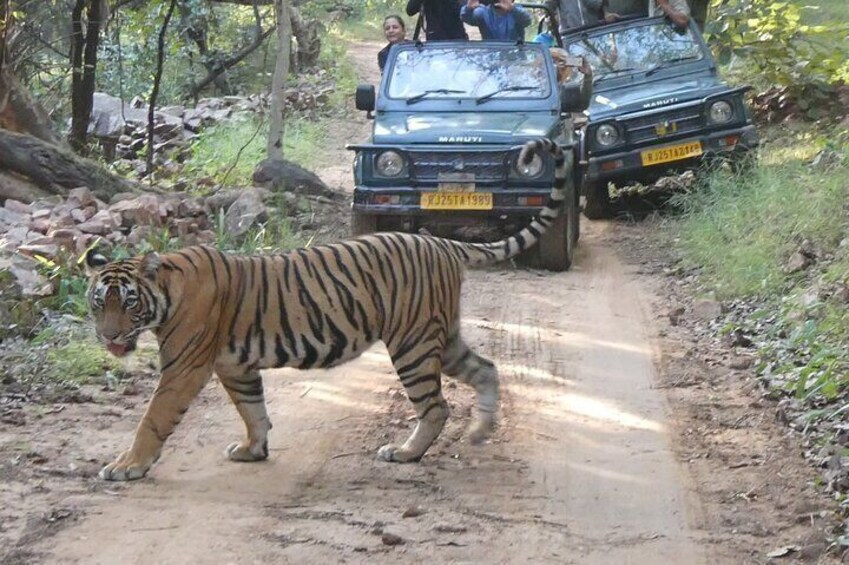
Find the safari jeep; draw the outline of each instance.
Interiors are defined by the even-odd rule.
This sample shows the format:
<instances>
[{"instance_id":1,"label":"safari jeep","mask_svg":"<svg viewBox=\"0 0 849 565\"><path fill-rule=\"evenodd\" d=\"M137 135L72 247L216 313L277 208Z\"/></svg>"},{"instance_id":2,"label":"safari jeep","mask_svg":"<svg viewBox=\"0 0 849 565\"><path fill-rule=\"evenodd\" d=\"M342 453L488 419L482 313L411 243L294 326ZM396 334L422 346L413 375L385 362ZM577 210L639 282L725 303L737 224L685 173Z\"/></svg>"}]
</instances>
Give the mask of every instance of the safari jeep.
<instances>
[{"instance_id":1,"label":"safari jeep","mask_svg":"<svg viewBox=\"0 0 849 565\"><path fill-rule=\"evenodd\" d=\"M357 234L386 230L415 231L424 228L432 234L469 239L496 239L520 229L545 205L553 183L554 165L549 155L537 155L527 166L516 162L519 151L526 141L546 136L563 146L571 169L575 142L571 113L587 108L591 80L577 70L561 83L548 47L537 43L478 41L397 44L391 48L379 88L366 84L357 88L356 105L375 120L369 142L348 147L355 152L352 231ZM570 267L578 235L578 197L570 174L571 195L560 218L530 252L536 254L529 262L543 268L562 272Z\"/></svg>"},{"instance_id":2,"label":"safari jeep","mask_svg":"<svg viewBox=\"0 0 849 565\"><path fill-rule=\"evenodd\" d=\"M669 171L698 166L706 160L726 159L739 166L758 145L758 136L744 105L743 94L749 87L731 88L720 79L712 56L692 18L687 29L678 30L664 17L640 17L577 30L562 37L569 55L586 57L593 69L593 90L591 103L587 111L588 121L580 141L581 162L585 169L583 188L586 199L584 214L593 220L611 214L608 185L631 181L652 182Z\"/></svg>"}]
</instances>

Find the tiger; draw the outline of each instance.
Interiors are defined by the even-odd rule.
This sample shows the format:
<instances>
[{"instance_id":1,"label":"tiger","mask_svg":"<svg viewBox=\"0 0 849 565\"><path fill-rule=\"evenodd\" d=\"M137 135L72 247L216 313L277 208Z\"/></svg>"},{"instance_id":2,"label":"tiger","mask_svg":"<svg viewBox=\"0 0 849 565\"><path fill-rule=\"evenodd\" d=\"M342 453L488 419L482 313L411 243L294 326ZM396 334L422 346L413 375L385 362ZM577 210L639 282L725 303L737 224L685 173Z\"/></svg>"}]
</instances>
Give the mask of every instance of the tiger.
<instances>
[{"instance_id":1,"label":"tiger","mask_svg":"<svg viewBox=\"0 0 849 565\"><path fill-rule=\"evenodd\" d=\"M468 432L469 443L482 443L494 430L499 399L499 375L494 363L471 350L460 334L460 292L465 268L511 259L537 242L558 215L570 188L566 153L553 141L542 139L525 143L518 158L528 164L536 153L548 152L554 162L555 178L546 206L520 232L495 243L463 242L426 235L397 232L375 233L348 240L271 255L256 256L228 254L209 246L189 247L165 254L150 253L112 262L97 248L86 253L85 260L91 278L86 294L97 337L111 354L121 358L134 350L140 333L151 329L159 345L160 377L130 447L98 472L103 480L124 481L142 478L159 458L164 443L214 373L245 423L246 437L225 447L225 457L238 462L262 461L269 457L268 434L272 426L266 410L261 369L292 367L300 369L333 367L354 359L378 341L383 342L416 415L416 427L403 444L391 443L378 448L377 459L401 463L419 461L441 432L450 412L442 393L442 374L474 387L477 403Z\"/></svg>"}]
</instances>

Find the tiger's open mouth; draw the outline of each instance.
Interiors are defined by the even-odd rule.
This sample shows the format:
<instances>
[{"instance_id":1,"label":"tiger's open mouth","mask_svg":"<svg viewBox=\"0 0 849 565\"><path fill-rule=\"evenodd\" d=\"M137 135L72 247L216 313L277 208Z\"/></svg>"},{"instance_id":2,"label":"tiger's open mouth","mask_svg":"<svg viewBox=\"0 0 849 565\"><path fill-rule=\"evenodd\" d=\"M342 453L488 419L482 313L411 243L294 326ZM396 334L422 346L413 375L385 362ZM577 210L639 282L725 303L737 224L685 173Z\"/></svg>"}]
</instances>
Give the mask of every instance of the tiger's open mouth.
<instances>
[{"instance_id":1,"label":"tiger's open mouth","mask_svg":"<svg viewBox=\"0 0 849 565\"><path fill-rule=\"evenodd\" d=\"M122 357L126 355L135 350L136 346L135 342L125 343L117 343L106 340L105 343L107 350L112 354L117 357Z\"/></svg>"}]
</instances>

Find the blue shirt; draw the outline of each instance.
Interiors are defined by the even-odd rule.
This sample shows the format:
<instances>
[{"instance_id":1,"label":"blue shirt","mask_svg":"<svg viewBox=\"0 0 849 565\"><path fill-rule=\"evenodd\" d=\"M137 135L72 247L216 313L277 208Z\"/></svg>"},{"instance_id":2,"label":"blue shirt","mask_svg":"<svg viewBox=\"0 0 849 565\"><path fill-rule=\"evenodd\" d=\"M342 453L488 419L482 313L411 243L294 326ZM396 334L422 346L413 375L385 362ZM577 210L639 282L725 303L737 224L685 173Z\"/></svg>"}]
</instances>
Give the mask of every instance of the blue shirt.
<instances>
[{"instance_id":1,"label":"blue shirt","mask_svg":"<svg viewBox=\"0 0 849 565\"><path fill-rule=\"evenodd\" d=\"M483 40L523 40L525 27L531 23L530 15L520 6L514 6L510 12L500 12L494 9L492 5L476 7L472 10L468 10L467 6L463 4L460 13L461 20L467 24L477 26L480 31Z\"/></svg>"}]
</instances>

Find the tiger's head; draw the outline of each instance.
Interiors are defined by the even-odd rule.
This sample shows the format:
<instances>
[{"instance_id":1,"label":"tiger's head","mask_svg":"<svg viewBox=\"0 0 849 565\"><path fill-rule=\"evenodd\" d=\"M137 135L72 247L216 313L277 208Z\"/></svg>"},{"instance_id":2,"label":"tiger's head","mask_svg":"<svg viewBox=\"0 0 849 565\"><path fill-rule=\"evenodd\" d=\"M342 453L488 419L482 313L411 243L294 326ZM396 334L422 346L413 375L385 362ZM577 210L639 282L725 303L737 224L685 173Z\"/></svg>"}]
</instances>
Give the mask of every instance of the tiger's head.
<instances>
[{"instance_id":1,"label":"tiger's head","mask_svg":"<svg viewBox=\"0 0 849 565\"><path fill-rule=\"evenodd\" d=\"M110 353L118 357L124 356L134 350L140 333L157 325L158 311L165 302L163 295L157 284L157 277L160 265L160 256L151 252L141 257L111 262L99 251L91 250L86 253L85 261L91 278L87 294L90 310L95 323L96 334Z\"/></svg>"}]
</instances>

